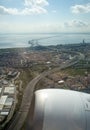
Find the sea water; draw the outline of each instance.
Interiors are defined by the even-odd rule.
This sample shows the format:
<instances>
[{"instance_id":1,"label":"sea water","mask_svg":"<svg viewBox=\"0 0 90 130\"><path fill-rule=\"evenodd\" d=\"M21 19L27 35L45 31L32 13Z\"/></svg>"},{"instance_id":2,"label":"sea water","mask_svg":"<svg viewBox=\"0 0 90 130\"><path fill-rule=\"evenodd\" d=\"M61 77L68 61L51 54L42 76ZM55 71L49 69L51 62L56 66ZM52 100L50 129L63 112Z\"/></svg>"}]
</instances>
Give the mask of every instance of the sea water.
<instances>
[{"instance_id":1,"label":"sea water","mask_svg":"<svg viewBox=\"0 0 90 130\"><path fill-rule=\"evenodd\" d=\"M6 33L8 34L0 34L0 48L10 48L25 47L29 47L30 45L29 46L28 41L32 41L32 39L35 44L35 42L38 43L40 45L46 45L44 46L51 45L66 44L82 43L82 42L84 38L85 42L90 43L90 33L32 33L34 34L28 33L14 33L10 34Z\"/></svg>"}]
</instances>

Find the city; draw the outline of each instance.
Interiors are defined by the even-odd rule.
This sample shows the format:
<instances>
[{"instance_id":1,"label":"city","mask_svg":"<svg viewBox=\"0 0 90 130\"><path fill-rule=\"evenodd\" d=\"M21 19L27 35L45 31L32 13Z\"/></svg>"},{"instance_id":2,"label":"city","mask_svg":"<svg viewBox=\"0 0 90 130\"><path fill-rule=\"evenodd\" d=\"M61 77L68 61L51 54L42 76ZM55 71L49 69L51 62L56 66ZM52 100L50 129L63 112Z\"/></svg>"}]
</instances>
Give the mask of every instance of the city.
<instances>
[{"instance_id":1,"label":"city","mask_svg":"<svg viewBox=\"0 0 90 130\"><path fill-rule=\"evenodd\" d=\"M90 130L90 0L0 0L0 130Z\"/></svg>"},{"instance_id":2,"label":"city","mask_svg":"<svg viewBox=\"0 0 90 130\"><path fill-rule=\"evenodd\" d=\"M90 52L89 47L90 49L90 45L89 43L85 43L81 42L83 43L65 45L47 46L38 46L36 45L32 47L27 48L7 49L1 49L0 52L0 129L3 130L4 128L8 130L17 130L19 129L24 130L25 124L24 124L29 110L33 92L40 89L49 88L54 88L67 89L89 93L90 93Z\"/></svg>"}]
</instances>

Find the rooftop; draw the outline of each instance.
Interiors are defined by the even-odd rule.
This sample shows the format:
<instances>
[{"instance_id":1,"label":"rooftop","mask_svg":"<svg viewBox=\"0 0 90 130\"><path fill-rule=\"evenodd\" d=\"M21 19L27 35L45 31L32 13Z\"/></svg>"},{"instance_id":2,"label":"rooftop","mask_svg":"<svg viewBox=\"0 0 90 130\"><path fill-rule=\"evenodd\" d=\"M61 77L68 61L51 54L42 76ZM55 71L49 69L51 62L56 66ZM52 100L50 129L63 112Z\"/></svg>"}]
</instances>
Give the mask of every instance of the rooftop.
<instances>
[{"instance_id":1,"label":"rooftop","mask_svg":"<svg viewBox=\"0 0 90 130\"><path fill-rule=\"evenodd\" d=\"M1 96L0 101L0 110L2 110L6 101L6 100L8 96L6 94L5 96Z\"/></svg>"},{"instance_id":2,"label":"rooftop","mask_svg":"<svg viewBox=\"0 0 90 130\"><path fill-rule=\"evenodd\" d=\"M15 88L16 87L5 87L4 92L5 93L14 94Z\"/></svg>"}]
</instances>

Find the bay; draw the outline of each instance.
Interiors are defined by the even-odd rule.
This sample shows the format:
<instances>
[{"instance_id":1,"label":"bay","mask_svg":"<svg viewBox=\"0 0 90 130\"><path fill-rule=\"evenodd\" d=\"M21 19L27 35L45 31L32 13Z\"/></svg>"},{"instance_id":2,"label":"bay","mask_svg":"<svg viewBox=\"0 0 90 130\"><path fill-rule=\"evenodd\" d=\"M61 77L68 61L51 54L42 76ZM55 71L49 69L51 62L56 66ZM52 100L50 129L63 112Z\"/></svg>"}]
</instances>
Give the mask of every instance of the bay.
<instances>
[{"instance_id":1,"label":"bay","mask_svg":"<svg viewBox=\"0 0 90 130\"><path fill-rule=\"evenodd\" d=\"M36 42L41 45L46 45L44 46L51 45L65 44L69 44L82 43L82 42L84 38L85 42L90 43L90 33L37 33L33 34L29 33L13 33L11 34L0 34L0 48L14 48L25 47L29 47L30 45L28 44L28 40L29 41L33 40L35 44L35 42Z\"/></svg>"}]
</instances>

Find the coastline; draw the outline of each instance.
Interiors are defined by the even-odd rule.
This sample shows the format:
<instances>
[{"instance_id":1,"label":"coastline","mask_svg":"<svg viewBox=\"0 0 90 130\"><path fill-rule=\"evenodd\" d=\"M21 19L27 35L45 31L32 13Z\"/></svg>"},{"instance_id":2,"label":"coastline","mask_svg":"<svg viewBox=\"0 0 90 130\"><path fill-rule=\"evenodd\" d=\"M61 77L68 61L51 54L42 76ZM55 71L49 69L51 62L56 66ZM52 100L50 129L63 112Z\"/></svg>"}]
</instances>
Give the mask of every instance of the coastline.
<instances>
[{"instance_id":1,"label":"coastline","mask_svg":"<svg viewBox=\"0 0 90 130\"><path fill-rule=\"evenodd\" d=\"M29 47L28 41L34 40L35 42L37 41L40 45L45 46L56 45L63 44L61 45L67 44L80 43L84 38L86 42L86 43L90 42L90 33L80 33L76 32L78 33L12 33L0 34L0 47L1 49L8 48L25 48Z\"/></svg>"}]
</instances>

